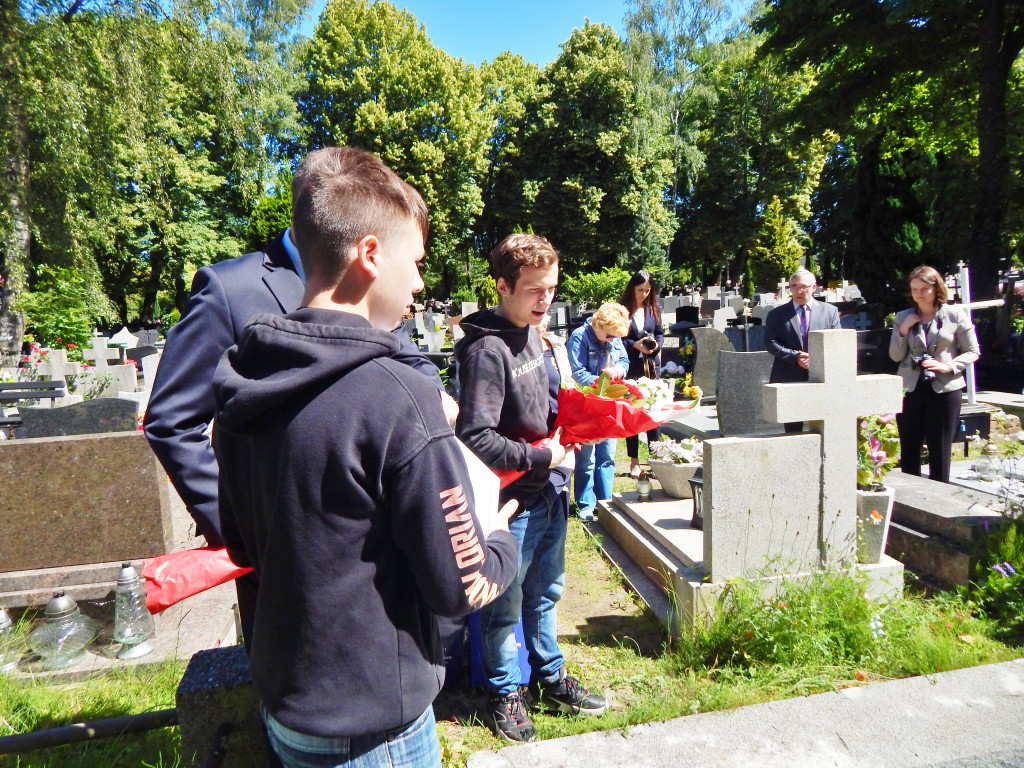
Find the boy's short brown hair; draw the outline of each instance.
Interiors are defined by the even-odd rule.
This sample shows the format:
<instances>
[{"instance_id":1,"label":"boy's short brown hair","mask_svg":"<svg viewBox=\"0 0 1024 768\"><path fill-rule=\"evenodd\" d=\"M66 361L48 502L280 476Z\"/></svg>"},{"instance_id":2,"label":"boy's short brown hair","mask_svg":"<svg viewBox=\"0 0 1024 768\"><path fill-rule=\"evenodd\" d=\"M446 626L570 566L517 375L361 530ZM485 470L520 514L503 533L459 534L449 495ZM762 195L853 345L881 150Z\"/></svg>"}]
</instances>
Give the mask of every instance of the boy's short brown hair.
<instances>
[{"instance_id":1,"label":"boy's short brown hair","mask_svg":"<svg viewBox=\"0 0 1024 768\"><path fill-rule=\"evenodd\" d=\"M347 251L365 235L374 234L385 242L401 224L410 220L415 222L425 241L429 230L427 209L421 195L372 153L349 147L331 147L313 151L304 158L296 170L292 187L292 234L306 273L331 282L338 280L347 265Z\"/></svg>"},{"instance_id":2,"label":"boy's short brown hair","mask_svg":"<svg viewBox=\"0 0 1024 768\"><path fill-rule=\"evenodd\" d=\"M558 263L559 255L557 251L546 238L531 234L514 233L507 236L490 253L490 273L496 280L503 277L510 290L514 289L522 268L543 267Z\"/></svg>"}]
</instances>

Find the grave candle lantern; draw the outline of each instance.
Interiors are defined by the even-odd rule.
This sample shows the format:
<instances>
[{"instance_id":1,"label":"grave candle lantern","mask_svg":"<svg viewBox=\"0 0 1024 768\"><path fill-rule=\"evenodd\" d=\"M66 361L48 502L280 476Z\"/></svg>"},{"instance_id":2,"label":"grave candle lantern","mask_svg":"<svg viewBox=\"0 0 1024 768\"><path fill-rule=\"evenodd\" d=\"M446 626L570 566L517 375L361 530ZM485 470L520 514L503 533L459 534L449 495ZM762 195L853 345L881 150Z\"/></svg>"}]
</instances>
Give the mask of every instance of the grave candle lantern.
<instances>
[{"instance_id":1,"label":"grave candle lantern","mask_svg":"<svg viewBox=\"0 0 1024 768\"><path fill-rule=\"evenodd\" d=\"M81 613L76 602L62 591L57 591L47 605L44 614L46 620L29 635L29 647L37 654L43 658L43 668L49 670L58 670L70 667L80 662L85 656L85 648L98 636L99 628L97 622Z\"/></svg>"},{"instance_id":2,"label":"grave candle lantern","mask_svg":"<svg viewBox=\"0 0 1024 768\"><path fill-rule=\"evenodd\" d=\"M0 674L10 673L16 668L20 655L20 650L12 621L6 611L0 607Z\"/></svg>"},{"instance_id":3,"label":"grave candle lantern","mask_svg":"<svg viewBox=\"0 0 1024 768\"><path fill-rule=\"evenodd\" d=\"M638 501L643 502L650 502L653 486L646 471L641 471L636 484L636 491L638 495Z\"/></svg>"},{"instance_id":4,"label":"grave candle lantern","mask_svg":"<svg viewBox=\"0 0 1024 768\"><path fill-rule=\"evenodd\" d=\"M982 481L992 481L997 479L1000 473L1000 461L998 455L998 448L994 443L988 442L984 447L982 451L982 455L975 464L975 469Z\"/></svg>"},{"instance_id":5,"label":"grave candle lantern","mask_svg":"<svg viewBox=\"0 0 1024 768\"><path fill-rule=\"evenodd\" d=\"M119 573L115 594L115 609L114 640L123 644L123 648L116 656L121 659L131 659L143 656L151 652L155 646L150 638L154 631L154 620L146 606L145 589L139 574L129 562L124 562Z\"/></svg>"}]
</instances>

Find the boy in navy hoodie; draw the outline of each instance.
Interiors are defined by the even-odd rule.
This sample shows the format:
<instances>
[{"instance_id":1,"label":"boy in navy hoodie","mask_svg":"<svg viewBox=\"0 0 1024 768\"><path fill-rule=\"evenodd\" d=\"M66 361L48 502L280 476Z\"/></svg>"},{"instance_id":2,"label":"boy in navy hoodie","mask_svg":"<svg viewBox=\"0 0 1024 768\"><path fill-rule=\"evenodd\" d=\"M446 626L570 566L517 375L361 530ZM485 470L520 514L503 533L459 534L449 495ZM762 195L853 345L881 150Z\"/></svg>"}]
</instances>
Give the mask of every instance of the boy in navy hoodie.
<instances>
[{"instance_id":1,"label":"boy in navy hoodie","mask_svg":"<svg viewBox=\"0 0 1024 768\"><path fill-rule=\"evenodd\" d=\"M311 152L297 169L292 229L307 279L301 308L285 316L257 315L222 360L213 379L218 407L213 441L219 466L222 530L233 560L254 567L259 582L249 663L272 747L286 767L325 761L332 765L441 765L431 704L443 680L443 657L434 616L460 616L487 604L503 591L516 572L516 541L507 531L508 505L497 516L497 530L486 537L476 517L465 463L431 381L393 358L400 344L391 333L423 285L419 272L427 230L427 211L420 195L371 154L346 147Z\"/></svg>"},{"instance_id":2,"label":"boy in navy hoodie","mask_svg":"<svg viewBox=\"0 0 1024 768\"><path fill-rule=\"evenodd\" d=\"M556 606L565 582L564 554L567 514L554 486L548 482L550 469L562 463L566 452L556 435L548 449L529 445L548 435L548 376L540 334L536 328L546 315L558 283L558 253L545 238L535 235L515 234L507 237L491 252L490 265L499 296L499 306L469 315L460 324L466 335L456 346L461 392L456 431L461 440L492 469L525 471L524 475L503 490L502 500L518 500L520 510L508 527L519 543L518 575L505 593L481 612L483 661L491 694L485 716L498 735L511 741L533 741L536 732L520 696L518 654L513 630L521 615L531 671L528 701L537 707L577 714L603 714L605 699L587 690L564 670L564 659L557 642Z\"/></svg>"}]
</instances>

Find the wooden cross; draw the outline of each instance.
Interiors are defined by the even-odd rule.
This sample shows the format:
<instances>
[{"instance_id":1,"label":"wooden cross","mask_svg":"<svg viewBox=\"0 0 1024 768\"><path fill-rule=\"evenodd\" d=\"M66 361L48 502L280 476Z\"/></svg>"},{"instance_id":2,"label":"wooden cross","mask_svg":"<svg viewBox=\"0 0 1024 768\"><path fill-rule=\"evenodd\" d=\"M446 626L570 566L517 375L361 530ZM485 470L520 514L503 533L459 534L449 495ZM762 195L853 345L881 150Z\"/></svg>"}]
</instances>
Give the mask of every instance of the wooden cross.
<instances>
[{"instance_id":1,"label":"wooden cross","mask_svg":"<svg viewBox=\"0 0 1024 768\"><path fill-rule=\"evenodd\" d=\"M819 539L823 567L836 567L856 560L856 523L857 419L864 416L899 412L902 408L903 387L901 377L890 375L857 375L856 330L811 330L808 343L810 355L809 381L805 383L769 384L764 386L764 415L767 420L781 423L808 421L811 431L821 434L822 455L821 462L822 495ZM800 474L794 471L794 481Z\"/></svg>"}]
</instances>

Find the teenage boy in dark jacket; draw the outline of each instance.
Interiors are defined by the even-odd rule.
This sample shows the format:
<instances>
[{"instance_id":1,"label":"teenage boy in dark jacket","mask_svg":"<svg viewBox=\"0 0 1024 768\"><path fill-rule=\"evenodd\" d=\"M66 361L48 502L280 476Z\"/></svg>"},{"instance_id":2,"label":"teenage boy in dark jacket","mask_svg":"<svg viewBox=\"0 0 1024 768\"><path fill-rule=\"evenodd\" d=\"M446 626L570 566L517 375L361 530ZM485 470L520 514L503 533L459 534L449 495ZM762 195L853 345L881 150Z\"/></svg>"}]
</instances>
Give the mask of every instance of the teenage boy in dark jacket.
<instances>
[{"instance_id":1,"label":"teenage boy in dark jacket","mask_svg":"<svg viewBox=\"0 0 1024 768\"><path fill-rule=\"evenodd\" d=\"M462 441L493 469L526 471L524 475L504 489L501 500L516 499L521 511L510 522L509 529L519 543L519 570L509 589L481 613L483 659L491 695L485 715L497 734L512 741L533 741L536 733L520 699L518 654L513 630L521 615L531 669L530 700L535 706L579 714L602 714L606 700L589 691L565 671L563 656L557 642L556 604L564 586L564 553L567 513L553 485L548 482L550 469L561 463L566 453L556 434L549 449L529 445L548 435L548 377L541 338L536 326L544 319L558 283L558 253L545 238L519 233L506 237L491 253L490 264L499 296L499 306L469 315L460 323L466 335L456 346L461 392L456 431Z\"/></svg>"},{"instance_id":2,"label":"teenage boy in dark jacket","mask_svg":"<svg viewBox=\"0 0 1024 768\"><path fill-rule=\"evenodd\" d=\"M236 563L253 565L259 579L249 664L273 750L287 767L328 760L332 766L390 758L393 765L441 765L431 703L442 685L443 661L434 615L460 616L489 603L510 583L516 568L516 541L506 530L511 505L497 514L496 531L485 537L476 516L465 463L431 381L394 359L400 344L391 333L423 284L417 267L423 256L428 217L421 196L375 157L358 149L334 148L312 152L297 169L293 230L307 279L301 308L285 316L257 315L222 361L214 378L217 411L213 441L219 465L221 517L225 541Z\"/></svg>"}]
</instances>

